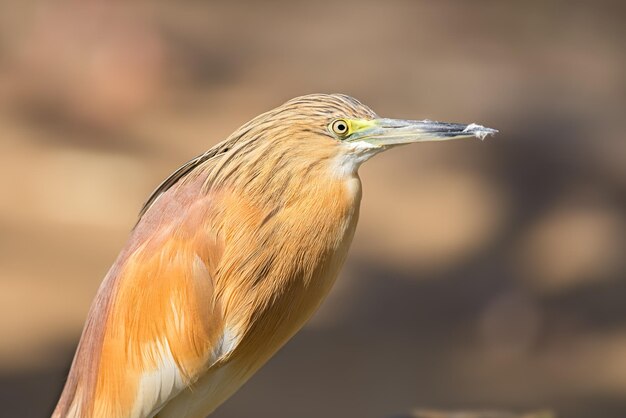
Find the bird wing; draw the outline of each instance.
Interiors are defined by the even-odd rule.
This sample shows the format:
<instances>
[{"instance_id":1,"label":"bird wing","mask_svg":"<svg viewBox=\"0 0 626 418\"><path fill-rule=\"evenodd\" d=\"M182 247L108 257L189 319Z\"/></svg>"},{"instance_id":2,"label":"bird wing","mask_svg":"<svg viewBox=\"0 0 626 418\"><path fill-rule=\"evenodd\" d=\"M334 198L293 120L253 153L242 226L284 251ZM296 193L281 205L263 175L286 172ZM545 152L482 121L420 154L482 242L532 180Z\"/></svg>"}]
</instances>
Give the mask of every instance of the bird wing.
<instances>
[{"instance_id":1,"label":"bird wing","mask_svg":"<svg viewBox=\"0 0 626 418\"><path fill-rule=\"evenodd\" d=\"M213 363L225 354L222 341L224 324L221 306L216 297L213 277L222 253L222 243L209 224L215 207L219 206L219 199L212 195L201 195L201 184L190 182L170 188L152 206L137 225L124 249L106 277L93 304L63 393L53 417L152 417L166 402L192 383Z\"/></svg>"}]
</instances>

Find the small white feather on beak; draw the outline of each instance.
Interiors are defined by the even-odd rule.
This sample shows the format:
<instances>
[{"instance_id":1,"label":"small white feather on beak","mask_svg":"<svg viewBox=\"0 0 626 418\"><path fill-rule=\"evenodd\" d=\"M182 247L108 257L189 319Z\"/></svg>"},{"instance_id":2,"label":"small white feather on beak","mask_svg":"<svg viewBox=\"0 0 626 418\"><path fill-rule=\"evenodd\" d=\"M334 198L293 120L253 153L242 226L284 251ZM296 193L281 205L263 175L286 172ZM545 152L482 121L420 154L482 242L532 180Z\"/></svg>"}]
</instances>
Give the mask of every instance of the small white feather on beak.
<instances>
[{"instance_id":1,"label":"small white feather on beak","mask_svg":"<svg viewBox=\"0 0 626 418\"><path fill-rule=\"evenodd\" d=\"M489 135L493 135L498 132L497 130L490 128L485 127L479 124L471 123L463 130L463 132L470 133L474 135L474 136L482 141Z\"/></svg>"}]
</instances>

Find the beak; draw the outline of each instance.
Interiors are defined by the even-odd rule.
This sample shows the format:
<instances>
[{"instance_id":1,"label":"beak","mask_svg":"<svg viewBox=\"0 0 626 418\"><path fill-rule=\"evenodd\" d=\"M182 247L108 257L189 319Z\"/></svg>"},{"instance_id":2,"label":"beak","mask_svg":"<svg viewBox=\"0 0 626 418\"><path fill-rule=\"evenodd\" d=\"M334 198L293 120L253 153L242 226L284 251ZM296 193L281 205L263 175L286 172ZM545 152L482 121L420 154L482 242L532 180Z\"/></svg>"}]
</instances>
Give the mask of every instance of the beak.
<instances>
[{"instance_id":1,"label":"beak","mask_svg":"<svg viewBox=\"0 0 626 418\"><path fill-rule=\"evenodd\" d=\"M462 124L438 122L427 120L420 121L389 119L383 118L369 121L368 126L363 129L356 132L350 137L350 142L357 141L363 141L378 147L386 147L412 143L416 142L441 141L455 139L476 137L482 140L489 135L493 135L499 131L479 125L473 123L468 125Z\"/></svg>"}]
</instances>

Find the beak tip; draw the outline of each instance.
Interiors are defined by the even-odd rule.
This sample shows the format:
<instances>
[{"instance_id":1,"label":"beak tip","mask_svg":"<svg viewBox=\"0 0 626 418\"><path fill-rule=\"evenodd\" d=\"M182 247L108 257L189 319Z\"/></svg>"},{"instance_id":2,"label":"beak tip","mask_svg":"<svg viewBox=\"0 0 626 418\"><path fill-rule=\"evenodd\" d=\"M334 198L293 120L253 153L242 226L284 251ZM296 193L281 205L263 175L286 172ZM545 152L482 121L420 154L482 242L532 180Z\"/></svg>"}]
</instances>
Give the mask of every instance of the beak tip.
<instances>
[{"instance_id":1,"label":"beak tip","mask_svg":"<svg viewBox=\"0 0 626 418\"><path fill-rule=\"evenodd\" d=\"M498 130L482 126L482 125L471 123L464 128L462 132L470 134L483 141L487 136L491 135L492 136L499 132Z\"/></svg>"}]
</instances>

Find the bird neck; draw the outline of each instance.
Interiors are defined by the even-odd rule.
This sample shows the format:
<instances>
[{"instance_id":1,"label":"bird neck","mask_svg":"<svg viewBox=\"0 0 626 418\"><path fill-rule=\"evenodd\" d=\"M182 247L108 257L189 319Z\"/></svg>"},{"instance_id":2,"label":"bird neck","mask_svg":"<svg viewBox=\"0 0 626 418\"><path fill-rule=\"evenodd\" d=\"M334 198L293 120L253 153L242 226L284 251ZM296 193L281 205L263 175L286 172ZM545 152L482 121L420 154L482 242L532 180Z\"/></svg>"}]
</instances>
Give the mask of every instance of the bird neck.
<instances>
[{"instance_id":1,"label":"bird neck","mask_svg":"<svg viewBox=\"0 0 626 418\"><path fill-rule=\"evenodd\" d=\"M336 175L334 163L336 154L329 153L323 158L305 163L292 160L288 167L273 171L273 176L266 175L263 168L258 169L258 176L231 189L224 206L237 209L222 215L220 230L224 231L225 249L216 279L216 292L229 302L226 313L228 326L252 335L244 340L251 350L269 341L268 355L282 345L313 313L331 288L346 257L357 224L361 194L360 180L355 172L341 177Z\"/></svg>"},{"instance_id":2,"label":"bird neck","mask_svg":"<svg viewBox=\"0 0 626 418\"><path fill-rule=\"evenodd\" d=\"M354 234L358 218L361 193L360 182L357 176L338 178L332 174L332 166L321 165L310 173L318 178L316 182L307 181L307 177L284 188L284 204L277 208L267 208L265 214L249 231L254 231L238 244L226 250L224 259L233 260L220 271L230 278L228 289L224 289L224 297L232 301L233 311L226 313L236 328L243 329L246 336L234 356L249 364L241 369L252 371L256 369L291 337L314 313L330 290L345 259ZM235 308L241 306L253 307L236 313ZM263 248L263 251L248 251L253 248ZM243 270L235 272L238 267Z\"/></svg>"}]
</instances>

